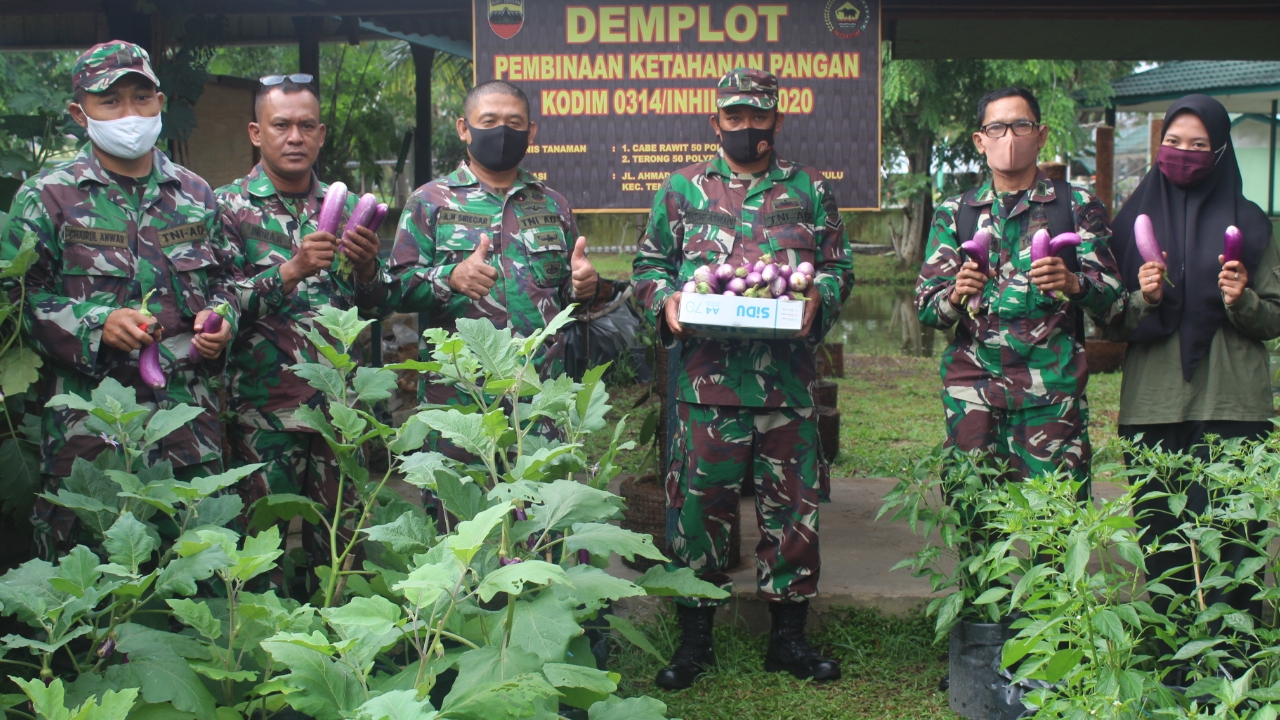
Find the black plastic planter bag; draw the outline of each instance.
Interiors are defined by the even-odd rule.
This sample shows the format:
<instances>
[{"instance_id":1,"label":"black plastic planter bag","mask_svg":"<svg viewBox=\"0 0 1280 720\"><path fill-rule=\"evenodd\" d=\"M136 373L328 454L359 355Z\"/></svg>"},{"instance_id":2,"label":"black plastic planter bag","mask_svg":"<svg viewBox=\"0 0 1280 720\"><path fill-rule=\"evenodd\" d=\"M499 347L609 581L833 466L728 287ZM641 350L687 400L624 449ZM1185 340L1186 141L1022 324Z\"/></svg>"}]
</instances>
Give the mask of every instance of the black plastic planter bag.
<instances>
[{"instance_id":1,"label":"black plastic planter bag","mask_svg":"<svg viewBox=\"0 0 1280 720\"><path fill-rule=\"evenodd\" d=\"M1032 715L1021 702L1026 688L1009 683L1009 674L1001 671L1002 648L1006 640L1017 634L1009 628L1012 623L974 623L960 622L952 630L950 636L949 661L949 706L953 711L972 720L1011 720Z\"/></svg>"}]
</instances>

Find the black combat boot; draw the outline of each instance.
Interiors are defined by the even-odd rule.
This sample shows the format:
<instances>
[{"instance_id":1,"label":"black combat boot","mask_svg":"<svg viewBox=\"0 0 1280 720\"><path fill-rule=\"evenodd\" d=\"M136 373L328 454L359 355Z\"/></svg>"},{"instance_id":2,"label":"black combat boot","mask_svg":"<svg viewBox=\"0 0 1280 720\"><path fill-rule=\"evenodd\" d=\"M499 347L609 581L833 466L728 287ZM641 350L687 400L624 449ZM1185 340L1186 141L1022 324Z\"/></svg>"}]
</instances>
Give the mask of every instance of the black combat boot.
<instances>
[{"instance_id":1,"label":"black combat boot","mask_svg":"<svg viewBox=\"0 0 1280 720\"><path fill-rule=\"evenodd\" d=\"M678 620L681 630L680 642L669 665L657 674L655 682L659 687L668 690L680 690L690 686L715 663L712 634L716 607L689 607L677 605Z\"/></svg>"},{"instance_id":2,"label":"black combat boot","mask_svg":"<svg viewBox=\"0 0 1280 720\"><path fill-rule=\"evenodd\" d=\"M800 603L789 602L771 603L772 629L764 666L767 672L788 672L799 679L812 679L820 681L840 679L839 662L821 657L805 639L804 632L809 604L807 600Z\"/></svg>"}]
</instances>

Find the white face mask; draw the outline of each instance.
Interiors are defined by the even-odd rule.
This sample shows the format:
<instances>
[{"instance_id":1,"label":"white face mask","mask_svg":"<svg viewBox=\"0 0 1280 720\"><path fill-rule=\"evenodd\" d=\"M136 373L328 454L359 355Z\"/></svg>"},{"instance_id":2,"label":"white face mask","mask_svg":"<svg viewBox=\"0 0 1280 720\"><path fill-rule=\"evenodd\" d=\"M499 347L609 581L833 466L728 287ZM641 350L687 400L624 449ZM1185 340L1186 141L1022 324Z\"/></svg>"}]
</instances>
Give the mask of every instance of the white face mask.
<instances>
[{"instance_id":1,"label":"white face mask","mask_svg":"<svg viewBox=\"0 0 1280 720\"><path fill-rule=\"evenodd\" d=\"M100 150L118 158L127 159L137 159L148 153L155 145L162 128L161 114L152 117L130 116L113 120L101 121L93 119L86 114L88 134L93 144Z\"/></svg>"}]
</instances>

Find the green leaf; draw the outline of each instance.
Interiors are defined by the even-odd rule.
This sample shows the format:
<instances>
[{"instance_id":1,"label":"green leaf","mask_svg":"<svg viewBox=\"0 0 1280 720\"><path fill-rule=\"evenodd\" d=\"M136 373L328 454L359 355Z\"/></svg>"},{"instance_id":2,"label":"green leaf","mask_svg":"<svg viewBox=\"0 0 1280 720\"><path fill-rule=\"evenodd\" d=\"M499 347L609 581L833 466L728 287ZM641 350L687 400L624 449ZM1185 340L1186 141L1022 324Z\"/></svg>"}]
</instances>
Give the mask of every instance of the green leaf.
<instances>
[{"instance_id":1,"label":"green leaf","mask_svg":"<svg viewBox=\"0 0 1280 720\"><path fill-rule=\"evenodd\" d=\"M977 598L973 602L974 605L983 605L997 602L1002 599L1010 593L1009 588L1003 587L998 587L994 588L990 588L984 592Z\"/></svg>"},{"instance_id":2,"label":"green leaf","mask_svg":"<svg viewBox=\"0 0 1280 720\"><path fill-rule=\"evenodd\" d=\"M583 633L582 627L577 622L572 611L551 593L542 591L531 603L523 600L517 602L514 609L514 620L511 632L511 641L520 647L539 656L545 663L564 658L566 649L571 639Z\"/></svg>"},{"instance_id":3,"label":"green leaf","mask_svg":"<svg viewBox=\"0 0 1280 720\"><path fill-rule=\"evenodd\" d=\"M627 580L613 576L598 568L588 565L579 564L568 568L567 573L573 588L562 585L555 585L552 589L561 600L583 606L584 613L591 613L602 608L610 601L629 597L642 596L646 594L644 589Z\"/></svg>"},{"instance_id":4,"label":"green leaf","mask_svg":"<svg viewBox=\"0 0 1280 720\"><path fill-rule=\"evenodd\" d=\"M364 367L359 367L356 372L351 385L357 394L356 400L371 404L390 398L397 388L397 375L392 371L380 368Z\"/></svg>"},{"instance_id":5,"label":"green leaf","mask_svg":"<svg viewBox=\"0 0 1280 720\"><path fill-rule=\"evenodd\" d=\"M42 358L30 348L25 346L20 347L13 345L0 359L0 389L6 397L25 392L28 388L39 380L39 369L43 363Z\"/></svg>"},{"instance_id":6,"label":"green leaf","mask_svg":"<svg viewBox=\"0 0 1280 720\"><path fill-rule=\"evenodd\" d=\"M401 455L407 454L421 449L431 429L415 416L411 416L399 427L393 440L388 444L388 448L394 453Z\"/></svg>"},{"instance_id":7,"label":"green leaf","mask_svg":"<svg viewBox=\"0 0 1280 720\"><path fill-rule=\"evenodd\" d=\"M691 568L680 568L672 573L659 564L651 568L633 582L644 589L649 595L715 599L723 599L729 597L728 592L710 583L698 579Z\"/></svg>"},{"instance_id":8,"label":"green leaf","mask_svg":"<svg viewBox=\"0 0 1280 720\"><path fill-rule=\"evenodd\" d=\"M244 537L242 549L233 556L234 562L228 574L235 580L245 582L273 568L275 562L283 553L279 526L272 526L256 535Z\"/></svg>"},{"instance_id":9,"label":"green leaf","mask_svg":"<svg viewBox=\"0 0 1280 720\"><path fill-rule=\"evenodd\" d=\"M423 517L421 512L406 511L393 522L362 529L369 539L387 544L395 553L406 554L424 551L430 547L434 540L433 529Z\"/></svg>"},{"instance_id":10,"label":"green leaf","mask_svg":"<svg viewBox=\"0 0 1280 720\"><path fill-rule=\"evenodd\" d=\"M495 595L500 592L515 594L522 592L525 584L545 585L557 582L571 585L567 575L560 566L538 560L527 560L520 563L501 567L487 575L477 587L477 592L483 601L488 602Z\"/></svg>"},{"instance_id":11,"label":"green leaf","mask_svg":"<svg viewBox=\"0 0 1280 720\"><path fill-rule=\"evenodd\" d=\"M589 720L665 720L667 711L665 704L652 697L636 697L624 699L613 696L592 706L589 711Z\"/></svg>"},{"instance_id":12,"label":"green leaf","mask_svg":"<svg viewBox=\"0 0 1280 720\"><path fill-rule=\"evenodd\" d=\"M478 516L485 508L485 504L482 491L475 483L447 472L436 473L436 494L449 512L461 520L469 520Z\"/></svg>"},{"instance_id":13,"label":"green leaf","mask_svg":"<svg viewBox=\"0 0 1280 720\"><path fill-rule=\"evenodd\" d=\"M341 374L332 367L316 363L300 363L290 366L294 373L305 380L314 388L325 394L331 400L341 399L345 397L346 384Z\"/></svg>"},{"instance_id":14,"label":"green leaf","mask_svg":"<svg viewBox=\"0 0 1280 720\"><path fill-rule=\"evenodd\" d=\"M325 305L319 309L316 322L328 330L332 336L348 348L352 347L363 330L375 321L372 320L362 320L359 316L359 308L353 307L343 311L330 305Z\"/></svg>"},{"instance_id":15,"label":"green leaf","mask_svg":"<svg viewBox=\"0 0 1280 720\"><path fill-rule=\"evenodd\" d=\"M1223 641L1223 638L1216 639L1196 640L1190 641L1183 645L1172 658L1175 660L1187 660L1198 656Z\"/></svg>"},{"instance_id":16,"label":"green leaf","mask_svg":"<svg viewBox=\"0 0 1280 720\"><path fill-rule=\"evenodd\" d=\"M504 516L510 509L510 503L499 503L481 512L473 519L459 523L453 535L449 536L445 542L463 563L469 563L476 553L496 527L501 523Z\"/></svg>"},{"instance_id":17,"label":"green leaf","mask_svg":"<svg viewBox=\"0 0 1280 720\"><path fill-rule=\"evenodd\" d=\"M212 641L222 636L222 624L214 618L212 612L206 603L183 599L167 599L167 603L180 621L196 630L204 637Z\"/></svg>"},{"instance_id":18,"label":"green leaf","mask_svg":"<svg viewBox=\"0 0 1280 720\"><path fill-rule=\"evenodd\" d=\"M293 709L319 720L341 720L354 714L364 701L364 691L351 668L335 661L322 652L290 642L281 642L271 638L261 643L261 647L269 653L276 662L292 671L280 679L299 691L285 696L286 700Z\"/></svg>"},{"instance_id":19,"label":"green leaf","mask_svg":"<svg viewBox=\"0 0 1280 720\"><path fill-rule=\"evenodd\" d=\"M566 540L566 548L571 552L586 548L591 554L606 557L612 553L616 553L628 560L633 560L635 555L655 560L666 561L666 557L656 548L650 535L643 535L613 525L600 523L575 523L572 528L572 534Z\"/></svg>"},{"instance_id":20,"label":"green leaf","mask_svg":"<svg viewBox=\"0 0 1280 720\"><path fill-rule=\"evenodd\" d=\"M195 595L197 591L197 583L209 579L216 571L231 565L232 561L221 545L214 545L187 556L182 556L172 560L161 569L156 580L157 592L162 595Z\"/></svg>"},{"instance_id":21,"label":"green leaf","mask_svg":"<svg viewBox=\"0 0 1280 720\"><path fill-rule=\"evenodd\" d=\"M667 662L667 658L660 653L650 641L630 620L614 614L606 615L607 621L613 629L619 632L622 636L642 650L661 662Z\"/></svg>"},{"instance_id":22,"label":"green leaf","mask_svg":"<svg viewBox=\"0 0 1280 720\"><path fill-rule=\"evenodd\" d=\"M108 668L106 678L118 687L139 687L144 700L150 703L172 702L177 709L195 714L201 720L216 720L216 702L184 658L202 653L207 660L207 652L193 639L133 626L119 627L117 651L130 654L129 664L114 665Z\"/></svg>"},{"instance_id":23,"label":"green leaf","mask_svg":"<svg viewBox=\"0 0 1280 720\"><path fill-rule=\"evenodd\" d=\"M604 700L617 689L617 685L620 675L599 670L593 667L550 662L543 666L544 674L552 685L562 692L566 704L585 709L590 708L596 703Z\"/></svg>"},{"instance_id":24,"label":"green leaf","mask_svg":"<svg viewBox=\"0 0 1280 720\"><path fill-rule=\"evenodd\" d=\"M265 463L255 463L240 466L228 471L215 475L197 478L190 481L191 488L203 497L208 497L235 484L252 473L265 466Z\"/></svg>"},{"instance_id":25,"label":"green leaf","mask_svg":"<svg viewBox=\"0 0 1280 720\"><path fill-rule=\"evenodd\" d=\"M402 618L401 609L380 595L367 598L354 598L341 607L323 609L322 613L327 621L342 632L345 637L355 637L362 634L370 634L382 636L393 632Z\"/></svg>"},{"instance_id":26,"label":"green leaf","mask_svg":"<svg viewBox=\"0 0 1280 720\"><path fill-rule=\"evenodd\" d=\"M358 710L358 717L362 720L432 720L437 717L437 713L427 700L419 700L417 690L395 690L384 693L364 703Z\"/></svg>"},{"instance_id":27,"label":"green leaf","mask_svg":"<svg viewBox=\"0 0 1280 720\"><path fill-rule=\"evenodd\" d=\"M275 525L280 522L287 522L298 516L302 517L305 523L319 525L324 507L315 501L300 495L280 493L266 496L256 501L250 508L250 520L247 530L252 533Z\"/></svg>"},{"instance_id":28,"label":"green leaf","mask_svg":"<svg viewBox=\"0 0 1280 720\"><path fill-rule=\"evenodd\" d=\"M147 423L143 445L153 444L166 437L173 432L187 425L204 413L203 408L182 404L178 404L173 407L157 410Z\"/></svg>"},{"instance_id":29,"label":"green leaf","mask_svg":"<svg viewBox=\"0 0 1280 720\"><path fill-rule=\"evenodd\" d=\"M56 576L49 579L49 583L57 590L78 597L84 597L103 575L98 569L100 561L96 554L83 545L78 545L60 560Z\"/></svg>"},{"instance_id":30,"label":"green leaf","mask_svg":"<svg viewBox=\"0 0 1280 720\"><path fill-rule=\"evenodd\" d=\"M186 527L194 528L207 527L223 527L240 516L244 506L243 500L236 494L226 494L215 497L207 497L186 510L183 515L186 520Z\"/></svg>"},{"instance_id":31,"label":"green leaf","mask_svg":"<svg viewBox=\"0 0 1280 720\"><path fill-rule=\"evenodd\" d=\"M1069 538L1064 572L1070 582L1075 583L1083 579L1090 556L1090 549L1087 535L1079 532L1073 532Z\"/></svg>"},{"instance_id":32,"label":"green leaf","mask_svg":"<svg viewBox=\"0 0 1280 720\"><path fill-rule=\"evenodd\" d=\"M486 375L505 379L514 377L519 369L519 357L516 349L512 343L512 333L510 329L497 329L491 321L484 319L461 318L457 322L457 334L464 342L468 350L474 353Z\"/></svg>"},{"instance_id":33,"label":"green leaf","mask_svg":"<svg viewBox=\"0 0 1280 720\"><path fill-rule=\"evenodd\" d=\"M199 674L217 682L228 680L235 682L255 682L259 675L256 671L246 670L235 671L209 664L197 662L190 662L191 668Z\"/></svg>"},{"instance_id":34,"label":"green leaf","mask_svg":"<svg viewBox=\"0 0 1280 720\"><path fill-rule=\"evenodd\" d=\"M147 526L137 520L131 512L124 512L105 534L103 546L107 552L110 561L121 565L136 573L141 565L148 561L159 544L158 539L152 535Z\"/></svg>"},{"instance_id":35,"label":"green leaf","mask_svg":"<svg viewBox=\"0 0 1280 720\"><path fill-rule=\"evenodd\" d=\"M30 698L38 716L52 720L126 720L138 696L137 688L126 688L120 691L108 690L104 693L100 704L96 702L96 698L90 698L81 706L69 711L64 704L65 690L61 679L54 679L47 688L41 680L24 680L17 678L11 678Z\"/></svg>"},{"instance_id":36,"label":"green leaf","mask_svg":"<svg viewBox=\"0 0 1280 720\"><path fill-rule=\"evenodd\" d=\"M557 480L540 486L543 503L532 507L532 512L538 529L562 530L571 528L573 524L597 522L621 516L622 499L611 493L568 480Z\"/></svg>"},{"instance_id":37,"label":"green leaf","mask_svg":"<svg viewBox=\"0 0 1280 720\"><path fill-rule=\"evenodd\" d=\"M1077 648L1065 648L1054 653L1038 673L1043 676L1042 679L1050 683L1055 683L1061 680L1072 670L1078 667L1084 655L1083 649Z\"/></svg>"},{"instance_id":38,"label":"green leaf","mask_svg":"<svg viewBox=\"0 0 1280 720\"><path fill-rule=\"evenodd\" d=\"M467 452L482 458L491 457L496 451L496 446L492 439L485 433L484 416L477 413L465 414L457 410L441 410L433 409L423 411L417 414L418 419Z\"/></svg>"},{"instance_id":39,"label":"green leaf","mask_svg":"<svg viewBox=\"0 0 1280 720\"><path fill-rule=\"evenodd\" d=\"M394 585L393 589L404 594L410 605L418 607L431 607L442 594L448 593L452 594L461 579L464 568L455 555L445 555L443 562L421 565L413 570L407 578Z\"/></svg>"}]
</instances>

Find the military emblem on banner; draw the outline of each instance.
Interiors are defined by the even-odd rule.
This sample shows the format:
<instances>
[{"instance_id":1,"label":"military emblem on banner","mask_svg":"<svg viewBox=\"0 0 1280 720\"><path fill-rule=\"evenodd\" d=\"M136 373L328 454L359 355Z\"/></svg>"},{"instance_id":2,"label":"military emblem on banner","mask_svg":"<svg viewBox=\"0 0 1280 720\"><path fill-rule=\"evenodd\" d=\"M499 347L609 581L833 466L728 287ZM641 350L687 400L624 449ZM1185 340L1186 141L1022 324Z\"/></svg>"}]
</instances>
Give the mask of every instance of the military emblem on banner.
<instances>
[{"instance_id":1,"label":"military emblem on banner","mask_svg":"<svg viewBox=\"0 0 1280 720\"><path fill-rule=\"evenodd\" d=\"M841 38L850 39L859 37L869 24L871 13L866 0L827 0L825 7L824 17L826 25L831 32Z\"/></svg>"},{"instance_id":2,"label":"military emblem on banner","mask_svg":"<svg viewBox=\"0 0 1280 720\"><path fill-rule=\"evenodd\" d=\"M525 0L488 0L488 24L495 34L504 39L509 39L515 36L521 29L525 18L524 11Z\"/></svg>"}]
</instances>

